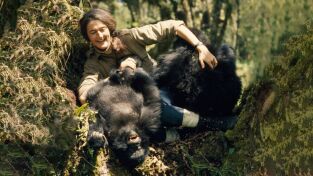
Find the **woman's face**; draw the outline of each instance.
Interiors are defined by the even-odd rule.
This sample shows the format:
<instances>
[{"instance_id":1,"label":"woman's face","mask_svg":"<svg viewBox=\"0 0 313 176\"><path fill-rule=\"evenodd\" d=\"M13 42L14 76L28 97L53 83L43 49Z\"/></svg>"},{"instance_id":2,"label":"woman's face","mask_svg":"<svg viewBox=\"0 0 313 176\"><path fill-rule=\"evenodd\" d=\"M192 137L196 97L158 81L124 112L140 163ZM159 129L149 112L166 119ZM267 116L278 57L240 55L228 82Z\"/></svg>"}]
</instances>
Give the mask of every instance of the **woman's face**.
<instances>
[{"instance_id":1,"label":"woman's face","mask_svg":"<svg viewBox=\"0 0 313 176\"><path fill-rule=\"evenodd\" d=\"M111 42L112 42L109 29L108 28L104 23L98 20L93 20L89 22L87 26L87 34L89 39L93 46L103 51L108 51L110 50Z\"/></svg>"}]
</instances>

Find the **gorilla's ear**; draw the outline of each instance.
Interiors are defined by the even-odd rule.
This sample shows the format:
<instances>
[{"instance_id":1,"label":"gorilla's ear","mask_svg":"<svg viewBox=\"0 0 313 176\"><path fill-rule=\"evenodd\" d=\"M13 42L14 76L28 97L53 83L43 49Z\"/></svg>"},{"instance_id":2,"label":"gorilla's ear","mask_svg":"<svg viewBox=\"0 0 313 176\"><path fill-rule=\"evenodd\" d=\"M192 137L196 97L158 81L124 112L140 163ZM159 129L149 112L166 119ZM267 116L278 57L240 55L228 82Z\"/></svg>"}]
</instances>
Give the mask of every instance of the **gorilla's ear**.
<instances>
[{"instance_id":1,"label":"gorilla's ear","mask_svg":"<svg viewBox=\"0 0 313 176\"><path fill-rule=\"evenodd\" d=\"M144 106L142 109L141 116L138 123L139 123L140 128L143 129L149 134L157 132L157 131L160 127L161 122L160 119L160 109L159 105L151 105L147 106Z\"/></svg>"}]
</instances>

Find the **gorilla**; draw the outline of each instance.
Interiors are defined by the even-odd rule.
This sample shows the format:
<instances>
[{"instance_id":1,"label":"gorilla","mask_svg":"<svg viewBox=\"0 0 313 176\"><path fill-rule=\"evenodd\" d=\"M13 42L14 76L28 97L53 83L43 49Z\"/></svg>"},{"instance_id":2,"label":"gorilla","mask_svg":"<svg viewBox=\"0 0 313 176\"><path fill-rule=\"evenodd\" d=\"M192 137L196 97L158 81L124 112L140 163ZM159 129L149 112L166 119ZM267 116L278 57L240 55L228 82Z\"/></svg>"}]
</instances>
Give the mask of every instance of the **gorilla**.
<instances>
[{"instance_id":1,"label":"gorilla","mask_svg":"<svg viewBox=\"0 0 313 176\"><path fill-rule=\"evenodd\" d=\"M122 71L118 70L111 72L111 75L108 80L101 80L92 88L88 91L87 98L90 108L97 111L97 121L89 125L88 140L89 144L93 147L101 147L109 145L122 163L130 167L133 167L144 161L145 158L148 153L148 147L151 136L159 130L160 126L160 99L159 90L153 80L143 69L139 68L134 71L131 69L126 69Z\"/></svg>"},{"instance_id":2,"label":"gorilla","mask_svg":"<svg viewBox=\"0 0 313 176\"><path fill-rule=\"evenodd\" d=\"M212 70L207 65L205 69L201 69L197 55L193 48L184 44L182 44L173 51L163 55L159 59L160 63L156 70L154 71L153 76L159 87L168 91L173 105L184 108L199 114L202 117L207 117L221 119L228 116L233 116L233 110L240 96L242 87L240 79L236 74L235 61L235 56L233 51L228 45L223 45L214 52L210 51L216 56L218 63L216 68ZM214 47L208 46L209 49Z\"/></svg>"}]
</instances>

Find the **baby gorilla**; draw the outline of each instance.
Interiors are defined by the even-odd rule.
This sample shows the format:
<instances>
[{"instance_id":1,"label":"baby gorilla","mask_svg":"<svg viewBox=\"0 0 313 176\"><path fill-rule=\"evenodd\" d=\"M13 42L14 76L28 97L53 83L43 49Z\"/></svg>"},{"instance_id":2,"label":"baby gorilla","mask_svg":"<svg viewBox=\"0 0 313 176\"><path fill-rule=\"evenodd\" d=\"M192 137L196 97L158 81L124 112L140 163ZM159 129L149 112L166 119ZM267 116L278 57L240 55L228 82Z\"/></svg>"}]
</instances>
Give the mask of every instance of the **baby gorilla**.
<instances>
[{"instance_id":1,"label":"baby gorilla","mask_svg":"<svg viewBox=\"0 0 313 176\"><path fill-rule=\"evenodd\" d=\"M158 84L159 87L168 91L172 101L172 104L190 110L199 114L202 119L209 118L216 118L221 119L225 117L233 115L233 110L241 94L241 82L235 71L235 58L233 50L228 45L222 45L217 51L212 53L216 56L218 63L217 67L212 71L207 65L205 69L201 69L199 64L198 57L195 51L189 47L178 47L172 52L164 55L160 57L161 63L154 73L154 78Z\"/></svg>"},{"instance_id":2,"label":"baby gorilla","mask_svg":"<svg viewBox=\"0 0 313 176\"><path fill-rule=\"evenodd\" d=\"M96 147L102 147L106 145L111 146L116 155L119 157L120 161L131 167L135 166L144 161L145 158L148 153L148 148L150 137L160 128L160 98L159 91L153 80L143 69L139 68L134 71L128 68L122 71L118 70L111 73L109 80L103 80L97 83L92 89L88 91L87 99L91 108L99 112L98 114L96 123L90 125L88 136L88 140L91 146Z\"/></svg>"}]
</instances>

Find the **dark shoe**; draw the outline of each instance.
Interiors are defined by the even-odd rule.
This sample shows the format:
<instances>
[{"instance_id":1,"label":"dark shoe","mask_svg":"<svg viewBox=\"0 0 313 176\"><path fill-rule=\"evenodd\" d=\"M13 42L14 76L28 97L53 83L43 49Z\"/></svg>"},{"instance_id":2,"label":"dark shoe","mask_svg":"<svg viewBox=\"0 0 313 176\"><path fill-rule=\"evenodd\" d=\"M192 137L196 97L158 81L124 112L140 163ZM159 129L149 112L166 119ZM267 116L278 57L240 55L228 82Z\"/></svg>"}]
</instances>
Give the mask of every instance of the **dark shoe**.
<instances>
[{"instance_id":1,"label":"dark shoe","mask_svg":"<svg viewBox=\"0 0 313 176\"><path fill-rule=\"evenodd\" d=\"M153 141L158 143L161 142L169 143L179 141L180 139L180 135L176 129L174 128L163 128L159 129L157 133L153 134L151 137Z\"/></svg>"},{"instance_id":2,"label":"dark shoe","mask_svg":"<svg viewBox=\"0 0 313 176\"><path fill-rule=\"evenodd\" d=\"M176 129L174 128L170 128L166 129L166 137L165 142L168 143L175 142L180 140L180 135Z\"/></svg>"},{"instance_id":3,"label":"dark shoe","mask_svg":"<svg viewBox=\"0 0 313 176\"><path fill-rule=\"evenodd\" d=\"M226 131L226 130L234 128L235 125L237 121L238 117L235 115L231 116L219 117L214 118L210 117L200 117L199 120L197 128L205 130L214 131Z\"/></svg>"}]
</instances>

